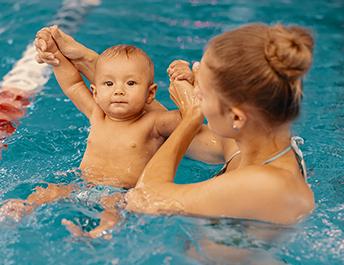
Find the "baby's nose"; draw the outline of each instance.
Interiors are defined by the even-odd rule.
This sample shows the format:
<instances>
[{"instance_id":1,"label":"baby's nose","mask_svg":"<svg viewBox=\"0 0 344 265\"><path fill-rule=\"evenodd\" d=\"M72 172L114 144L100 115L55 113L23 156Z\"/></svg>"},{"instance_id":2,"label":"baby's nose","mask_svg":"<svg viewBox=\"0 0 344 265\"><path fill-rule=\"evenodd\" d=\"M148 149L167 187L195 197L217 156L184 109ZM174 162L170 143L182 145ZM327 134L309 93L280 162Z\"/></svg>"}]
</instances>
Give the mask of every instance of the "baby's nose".
<instances>
[{"instance_id":1,"label":"baby's nose","mask_svg":"<svg viewBox=\"0 0 344 265\"><path fill-rule=\"evenodd\" d=\"M125 90L120 87L116 88L115 87L114 94L114 95L119 96L124 96L125 94Z\"/></svg>"},{"instance_id":2,"label":"baby's nose","mask_svg":"<svg viewBox=\"0 0 344 265\"><path fill-rule=\"evenodd\" d=\"M116 95L120 95L121 96L125 95L124 91L115 91L114 94Z\"/></svg>"}]
</instances>

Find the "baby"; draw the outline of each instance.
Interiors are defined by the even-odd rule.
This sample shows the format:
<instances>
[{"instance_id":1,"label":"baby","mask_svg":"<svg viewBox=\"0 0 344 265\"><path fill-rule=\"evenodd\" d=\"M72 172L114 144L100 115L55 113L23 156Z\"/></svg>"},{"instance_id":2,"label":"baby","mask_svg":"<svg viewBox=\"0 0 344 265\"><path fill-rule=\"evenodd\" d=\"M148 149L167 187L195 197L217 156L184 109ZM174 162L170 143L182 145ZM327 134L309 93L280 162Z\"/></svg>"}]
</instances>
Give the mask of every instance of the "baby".
<instances>
[{"instance_id":1,"label":"baby","mask_svg":"<svg viewBox=\"0 0 344 265\"><path fill-rule=\"evenodd\" d=\"M104 209L101 215L100 225L87 234L93 237L99 236L101 232L113 226L116 222L117 218L114 208L115 195L111 194L111 187L120 187L129 188L134 187L139 177L148 161L177 126L181 119L179 111L170 111L156 110L146 111L146 106L152 103L155 97L157 86L154 82L154 67L152 62L145 52L136 47L128 45L119 45L108 48L97 58L94 79L91 85L92 93L86 86L80 74L70 61L63 56L56 45L53 39L54 34L60 34L59 29L52 28L50 37L47 43L47 50L53 53L61 63L53 68L56 78L64 93L89 120L91 125L86 148L80 167L84 180L95 187L101 185L106 187L107 196L99 195L99 202ZM0 210L0 214L9 213L16 217L15 208L19 207L22 212L30 212L35 206L69 196L71 192L76 193L75 188L71 186L49 184L47 188L39 188L25 200L14 200L3 205ZM70 221L64 220L64 224L75 233L77 229ZM94 195L86 194L83 190L79 197L94 197Z\"/></svg>"}]
</instances>

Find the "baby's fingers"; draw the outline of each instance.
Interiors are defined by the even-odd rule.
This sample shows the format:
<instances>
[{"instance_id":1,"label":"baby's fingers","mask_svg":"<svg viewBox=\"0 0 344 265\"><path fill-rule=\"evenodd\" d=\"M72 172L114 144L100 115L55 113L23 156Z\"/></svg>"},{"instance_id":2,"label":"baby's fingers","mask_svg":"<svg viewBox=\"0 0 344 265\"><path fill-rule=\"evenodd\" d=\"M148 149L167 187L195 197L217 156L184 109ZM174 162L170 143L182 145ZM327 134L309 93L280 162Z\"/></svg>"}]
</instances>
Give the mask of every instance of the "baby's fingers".
<instances>
[{"instance_id":1,"label":"baby's fingers","mask_svg":"<svg viewBox=\"0 0 344 265\"><path fill-rule=\"evenodd\" d=\"M194 74L198 72L199 71L200 63L198 62L194 62L196 63L193 63L192 67L192 71Z\"/></svg>"},{"instance_id":2,"label":"baby's fingers","mask_svg":"<svg viewBox=\"0 0 344 265\"><path fill-rule=\"evenodd\" d=\"M49 40L47 39L51 38L51 36L50 29L48 28L44 28L42 29L36 33L36 38L40 38L45 40Z\"/></svg>"},{"instance_id":3,"label":"baby's fingers","mask_svg":"<svg viewBox=\"0 0 344 265\"><path fill-rule=\"evenodd\" d=\"M37 55L35 57L36 62L40 64L45 63L40 57L37 53Z\"/></svg>"},{"instance_id":4,"label":"baby's fingers","mask_svg":"<svg viewBox=\"0 0 344 265\"><path fill-rule=\"evenodd\" d=\"M34 42L35 48L37 52L43 52L45 51L47 47L46 43L43 39L39 38L36 38Z\"/></svg>"},{"instance_id":5,"label":"baby's fingers","mask_svg":"<svg viewBox=\"0 0 344 265\"><path fill-rule=\"evenodd\" d=\"M39 30L36 34L36 36L39 34L49 33L50 31L49 27L43 27L43 28Z\"/></svg>"},{"instance_id":6,"label":"baby's fingers","mask_svg":"<svg viewBox=\"0 0 344 265\"><path fill-rule=\"evenodd\" d=\"M177 65L186 65L188 66L189 64L190 63L184 60L176 60L172 62L169 67L172 68L173 68Z\"/></svg>"},{"instance_id":7,"label":"baby's fingers","mask_svg":"<svg viewBox=\"0 0 344 265\"><path fill-rule=\"evenodd\" d=\"M173 74L174 71L172 67L171 69L170 66L167 70L167 73L169 76Z\"/></svg>"},{"instance_id":8,"label":"baby's fingers","mask_svg":"<svg viewBox=\"0 0 344 265\"><path fill-rule=\"evenodd\" d=\"M50 33L49 35L47 34L37 34L36 37L35 42L35 46L39 48L43 51L45 51L47 47L47 44L51 38Z\"/></svg>"},{"instance_id":9,"label":"baby's fingers","mask_svg":"<svg viewBox=\"0 0 344 265\"><path fill-rule=\"evenodd\" d=\"M38 52L40 53L36 56L36 60L39 62L42 62L55 66L59 65L59 60L57 59L56 58L53 53L47 52Z\"/></svg>"}]
</instances>

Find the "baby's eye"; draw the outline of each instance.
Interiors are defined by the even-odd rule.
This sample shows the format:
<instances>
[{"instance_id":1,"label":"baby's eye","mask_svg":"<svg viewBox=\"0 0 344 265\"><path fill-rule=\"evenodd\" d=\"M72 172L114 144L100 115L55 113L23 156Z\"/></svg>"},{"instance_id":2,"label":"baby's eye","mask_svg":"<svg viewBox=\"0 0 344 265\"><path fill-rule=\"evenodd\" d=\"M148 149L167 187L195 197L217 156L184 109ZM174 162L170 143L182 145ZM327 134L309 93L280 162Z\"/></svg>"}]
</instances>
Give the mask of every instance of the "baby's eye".
<instances>
[{"instance_id":1,"label":"baby's eye","mask_svg":"<svg viewBox=\"0 0 344 265\"><path fill-rule=\"evenodd\" d=\"M132 86L138 83L134 82L136 81L131 80L127 82L127 85Z\"/></svg>"},{"instance_id":2,"label":"baby's eye","mask_svg":"<svg viewBox=\"0 0 344 265\"><path fill-rule=\"evenodd\" d=\"M106 81L103 83L107 86L112 86L113 84L113 82L111 81Z\"/></svg>"}]
</instances>

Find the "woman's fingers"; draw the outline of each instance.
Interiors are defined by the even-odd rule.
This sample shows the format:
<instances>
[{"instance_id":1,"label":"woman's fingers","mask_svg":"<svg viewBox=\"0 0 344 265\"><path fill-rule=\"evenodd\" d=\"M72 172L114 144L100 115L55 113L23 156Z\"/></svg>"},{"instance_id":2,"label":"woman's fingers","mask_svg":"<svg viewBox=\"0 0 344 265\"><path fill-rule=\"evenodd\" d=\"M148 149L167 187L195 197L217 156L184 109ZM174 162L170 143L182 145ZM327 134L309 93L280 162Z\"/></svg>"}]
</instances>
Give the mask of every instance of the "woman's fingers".
<instances>
[{"instance_id":1,"label":"woman's fingers","mask_svg":"<svg viewBox=\"0 0 344 265\"><path fill-rule=\"evenodd\" d=\"M171 77L172 80L175 80L177 76L181 74L182 73L175 71L177 72L173 72L170 77Z\"/></svg>"},{"instance_id":2,"label":"woman's fingers","mask_svg":"<svg viewBox=\"0 0 344 265\"><path fill-rule=\"evenodd\" d=\"M180 103L181 105L180 99L172 82L171 81L169 89L170 97L176 105L180 108Z\"/></svg>"},{"instance_id":3,"label":"woman's fingers","mask_svg":"<svg viewBox=\"0 0 344 265\"><path fill-rule=\"evenodd\" d=\"M189 83L193 83L193 75L188 73L183 73L179 75L174 79L176 80L180 80L178 81L185 80L189 82Z\"/></svg>"}]
</instances>

